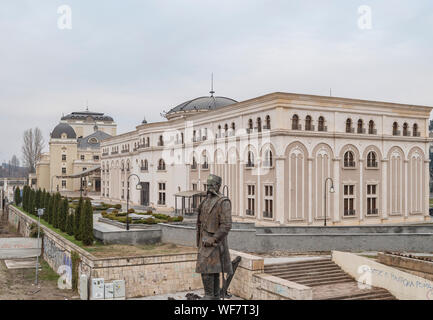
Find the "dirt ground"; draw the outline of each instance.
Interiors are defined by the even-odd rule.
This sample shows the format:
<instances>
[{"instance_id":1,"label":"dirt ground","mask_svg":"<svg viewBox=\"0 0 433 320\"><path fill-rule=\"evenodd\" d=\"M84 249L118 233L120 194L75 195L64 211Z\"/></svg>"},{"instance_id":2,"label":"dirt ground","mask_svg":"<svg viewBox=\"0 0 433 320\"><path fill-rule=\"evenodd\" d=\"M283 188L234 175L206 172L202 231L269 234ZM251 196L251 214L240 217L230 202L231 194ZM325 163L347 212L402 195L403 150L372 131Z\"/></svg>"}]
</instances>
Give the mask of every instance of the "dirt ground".
<instances>
[{"instance_id":1,"label":"dirt ground","mask_svg":"<svg viewBox=\"0 0 433 320\"><path fill-rule=\"evenodd\" d=\"M80 299L77 293L70 290L62 290L57 287L57 282L59 277L49 266L44 260L40 261L42 270L39 273L39 286L34 286L35 278L35 269L7 269L4 260L0 260L0 300L65 300ZM9 227L5 219L0 218L0 238L21 237L13 228Z\"/></svg>"},{"instance_id":2,"label":"dirt ground","mask_svg":"<svg viewBox=\"0 0 433 320\"><path fill-rule=\"evenodd\" d=\"M170 254L192 253L196 253L197 249L190 247L182 246L174 244L156 243L158 244L146 245L103 245L90 247L86 247L86 250L96 257L102 258L113 257L121 257L144 256L148 256Z\"/></svg>"}]
</instances>

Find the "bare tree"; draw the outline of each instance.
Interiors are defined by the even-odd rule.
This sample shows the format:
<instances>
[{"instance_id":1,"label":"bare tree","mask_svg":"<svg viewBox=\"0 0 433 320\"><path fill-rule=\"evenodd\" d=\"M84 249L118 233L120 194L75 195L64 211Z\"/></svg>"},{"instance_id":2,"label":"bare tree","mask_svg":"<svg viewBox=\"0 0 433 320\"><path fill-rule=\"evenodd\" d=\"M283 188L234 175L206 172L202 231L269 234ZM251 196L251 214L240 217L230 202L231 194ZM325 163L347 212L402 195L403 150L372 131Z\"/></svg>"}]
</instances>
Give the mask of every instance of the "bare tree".
<instances>
[{"instance_id":1,"label":"bare tree","mask_svg":"<svg viewBox=\"0 0 433 320\"><path fill-rule=\"evenodd\" d=\"M10 161L12 166L15 168L19 167L20 163L20 162L17 156L14 154L11 159Z\"/></svg>"},{"instance_id":2,"label":"bare tree","mask_svg":"<svg viewBox=\"0 0 433 320\"><path fill-rule=\"evenodd\" d=\"M42 133L40 129L37 127L33 129L29 129L24 132L23 139L23 144L22 148L24 164L28 168L31 173L35 172L35 168L36 162L40 159L44 145Z\"/></svg>"}]
</instances>

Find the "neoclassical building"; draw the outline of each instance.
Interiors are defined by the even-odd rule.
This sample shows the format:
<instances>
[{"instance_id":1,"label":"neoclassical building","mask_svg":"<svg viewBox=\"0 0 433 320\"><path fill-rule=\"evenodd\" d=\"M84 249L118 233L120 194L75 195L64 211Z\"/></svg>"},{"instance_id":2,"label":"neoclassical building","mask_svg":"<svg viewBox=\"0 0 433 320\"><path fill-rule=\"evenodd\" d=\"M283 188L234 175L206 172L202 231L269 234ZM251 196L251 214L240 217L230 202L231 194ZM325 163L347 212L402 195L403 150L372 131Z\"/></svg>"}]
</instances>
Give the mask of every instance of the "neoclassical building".
<instances>
[{"instance_id":1,"label":"neoclassical building","mask_svg":"<svg viewBox=\"0 0 433 320\"><path fill-rule=\"evenodd\" d=\"M117 126L112 117L99 113L86 110L81 112L74 112L62 117L60 122L53 130L50 134L49 145L49 152L42 154L41 158L36 165L36 188L46 189L48 191L53 191L72 192L80 190L80 180L80 179L70 177L81 172L100 166L101 157L100 142L104 139L108 138L116 134ZM90 177L86 178L90 181L82 181L81 183L91 183L90 191L100 192L100 177L98 171Z\"/></svg>"},{"instance_id":2,"label":"neoclassical building","mask_svg":"<svg viewBox=\"0 0 433 320\"><path fill-rule=\"evenodd\" d=\"M347 225L408 222L428 220L429 194L429 118L432 107L299 94L273 93L240 102L224 97L214 97L212 91L210 96L197 98L178 105L165 114L167 121L140 124L132 131L102 141L101 196L107 199L126 201L126 188L130 187L130 201L134 204L150 205L162 210L172 210L181 205L175 202L174 195L187 191L205 191L207 175L214 173L223 177L224 191L232 200L233 219L239 221L259 221L264 224L323 225L326 214L327 225ZM138 181L137 175L143 188L139 191L135 187Z\"/></svg>"}]
</instances>

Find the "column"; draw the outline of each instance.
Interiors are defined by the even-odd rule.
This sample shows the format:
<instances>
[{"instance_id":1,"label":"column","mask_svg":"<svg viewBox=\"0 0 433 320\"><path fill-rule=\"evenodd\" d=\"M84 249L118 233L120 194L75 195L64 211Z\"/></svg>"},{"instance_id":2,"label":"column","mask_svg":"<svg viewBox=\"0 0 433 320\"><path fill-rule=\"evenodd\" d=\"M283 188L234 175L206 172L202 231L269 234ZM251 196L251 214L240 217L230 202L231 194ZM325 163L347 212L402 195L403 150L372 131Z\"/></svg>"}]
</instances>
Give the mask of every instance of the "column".
<instances>
[{"instance_id":1,"label":"column","mask_svg":"<svg viewBox=\"0 0 433 320\"><path fill-rule=\"evenodd\" d=\"M340 220L340 168L340 159L336 158L333 159L334 163L334 191L335 189L334 198L334 223L338 223Z\"/></svg>"},{"instance_id":2,"label":"column","mask_svg":"<svg viewBox=\"0 0 433 320\"><path fill-rule=\"evenodd\" d=\"M275 221L280 222L278 223L285 224L285 200L286 202L285 195L285 181L284 166L285 160L283 157L275 158L275 170L276 176L275 190L276 207L275 205L276 210L275 215Z\"/></svg>"},{"instance_id":3,"label":"column","mask_svg":"<svg viewBox=\"0 0 433 320\"><path fill-rule=\"evenodd\" d=\"M261 216L263 216L261 208L262 208L261 183L261 171L259 166L258 166L257 171L257 197L256 195L257 203L257 213L256 217L259 221L260 220L264 217ZM257 164L258 165L258 161Z\"/></svg>"},{"instance_id":4,"label":"column","mask_svg":"<svg viewBox=\"0 0 433 320\"><path fill-rule=\"evenodd\" d=\"M382 219L387 219L388 217L387 197L387 186L388 160L384 159L380 162L382 162L382 172L381 187L382 207Z\"/></svg>"},{"instance_id":5,"label":"column","mask_svg":"<svg viewBox=\"0 0 433 320\"><path fill-rule=\"evenodd\" d=\"M405 204L404 209L403 209L403 205L401 209L404 210L404 218L408 218L409 209L408 205L409 199L409 191L408 193L409 185L408 187L409 175L408 165L409 161L408 160L404 160L404 172L405 170L404 176L405 182L404 186L405 190L405 195L402 194L402 198L405 198L401 200L405 202ZM412 199L409 200L412 201Z\"/></svg>"},{"instance_id":6,"label":"column","mask_svg":"<svg viewBox=\"0 0 433 320\"><path fill-rule=\"evenodd\" d=\"M424 212L425 220L429 220L429 196L430 192L429 185L429 176L430 178L429 170L429 166L430 160L425 160L424 163L424 180L425 178L424 185Z\"/></svg>"},{"instance_id":7,"label":"column","mask_svg":"<svg viewBox=\"0 0 433 320\"><path fill-rule=\"evenodd\" d=\"M360 179L359 194L360 200L359 211L360 209L359 216L359 220L362 221L364 220L364 205L363 207L364 201L364 192L363 186L364 188L363 175L363 170L364 172L363 163L363 159L359 159L360 175Z\"/></svg>"},{"instance_id":8,"label":"column","mask_svg":"<svg viewBox=\"0 0 433 320\"><path fill-rule=\"evenodd\" d=\"M308 224L312 224L313 220L312 214L313 196L313 173L312 168L313 158L308 158L308 172L309 176L308 183L308 197L309 201L308 208ZM317 172L316 174L316 180L317 178Z\"/></svg>"},{"instance_id":9,"label":"column","mask_svg":"<svg viewBox=\"0 0 433 320\"><path fill-rule=\"evenodd\" d=\"M239 183L239 200L240 198L239 207L239 214L242 218L243 217L245 216L244 203L245 198L244 189L244 171L243 162L240 160L238 160L238 167L240 176Z\"/></svg>"}]
</instances>

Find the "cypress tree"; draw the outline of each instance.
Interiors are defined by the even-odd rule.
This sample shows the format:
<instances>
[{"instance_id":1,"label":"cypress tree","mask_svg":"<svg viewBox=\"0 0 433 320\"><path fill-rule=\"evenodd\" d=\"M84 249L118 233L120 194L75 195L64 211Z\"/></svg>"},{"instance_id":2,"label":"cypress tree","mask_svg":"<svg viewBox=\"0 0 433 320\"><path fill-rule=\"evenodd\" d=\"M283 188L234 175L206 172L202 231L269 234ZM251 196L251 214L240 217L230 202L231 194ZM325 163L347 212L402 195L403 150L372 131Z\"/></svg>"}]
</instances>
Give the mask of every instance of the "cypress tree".
<instances>
[{"instance_id":1,"label":"cypress tree","mask_svg":"<svg viewBox=\"0 0 433 320\"><path fill-rule=\"evenodd\" d=\"M36 191L35 202L35 208L37 209L41 208L40 199L41 201L41 189L39 189Z\"/></svg>"},{"instance_id":2,"label":"cypress tree","mask_svg":"<svg viewBox=\"0 0 433 320\"><path fill-rule=\"evenodd\" d=\"M52 224L54 228L58 228L59 226L59 218L61 207L61 203L60 194L58 193L56 193L54 197L54 202L52 214Z\"/></svg>"},{"instance_id":3,"label":"cypress tree","mask_svg":"<svg viewBox=\"0 0 433 320\"><path fill-rule=\"evenodd\" d=\"M50 200L51 196L49 192L46 192L44 199L45 214L43 215L43 219L48 222L49 220L49 209Z\"/></svg>"},{"instance_id":4,"label":"cypress tree","mask_svg":"<svg viewBox=\"0 0 433 320\"><path fill-rule=\"evenodd\" d=\"M14 197L15 206L16 204L18 207L21 202L21 196L19 187L17 186L15 190Z\"/></svg>"},{"instance_id":5,"label":"cypress tree","mask_svg":"<svg viewBox=\"0 0 433 320\"><path fill-rule=\"evenodd\" d=\"M83 243L83 244L88 246L93 244L93 211L91 203L89 199L87 199L84 206L84 210L81 213L81 239Z\"/></svg>"},{"instance_id":6,"label":"cypress tree","mask_svg":"<svg viewBox=\"0 0 433 320\"><path fill-rule=\"evenodd\" d=\"M28 212L31 214L35 214L34 208L35 196L35 192L34 190L30 188L29 193L29 197Z\"/></svg>"},{"instance_id":7,"label":"cypress tree","mask_svg":"<svg viewBox=\"0 0 433 320\"><path fill-rule=\"evenodd\" d=\"M74 233L74 215L72 214L67 213L66 230L66 232L67 234L72 236Z\"/></svg>"},{"instance_id":8,"label":"cypress tree","mask_svg":"<svg viewBox=\"0 0 433 320\"><path fill-rule=\"evenodd\" d=\"M27 186L24 186L23 189L23 194L22 207L24 211L27 211L27 199L28 201L27 193L28 195L27 191L27 189L28 191Z\"/></svg>"},{"instance_id":9,"label":"cypress tree","mask_svg":"<svg viewBox=\"0 0 433 320\"><path fill-rule=\"evenodd\" d=\"M53 221L54 204L55 200L55 195L53 194L51 194L49 203L48 218L48 223L52 225Z\"/></svg>"},{"instance_id":10,"label":"cypress tree","mask_svg":"<svg viewBox=\"0 0 433 320\"><path fill-rule=\"evenodd\" d=\"M81 196L77 206L75 210L74 221L74 236L76 240L81 240L80 227L81 218L81 214L83 211L83 199Z\"/></svg>"},{"instance_id":11,"label":"cypress tree","mask_svg":"<svg viewBox=\"0 0 433 320\"><path fill-rule=\"evenodd\" d=\"M61 207L58 225L59 223L59 229L64 232L66 231L68 210L69 207L67 198L64 198L61 203Z\"/></svg>"}]
</instances>

